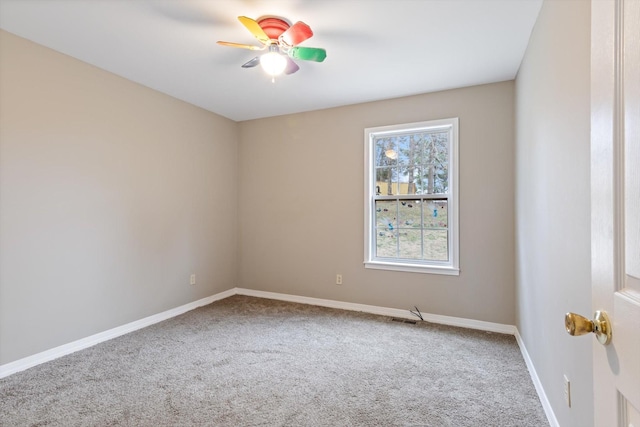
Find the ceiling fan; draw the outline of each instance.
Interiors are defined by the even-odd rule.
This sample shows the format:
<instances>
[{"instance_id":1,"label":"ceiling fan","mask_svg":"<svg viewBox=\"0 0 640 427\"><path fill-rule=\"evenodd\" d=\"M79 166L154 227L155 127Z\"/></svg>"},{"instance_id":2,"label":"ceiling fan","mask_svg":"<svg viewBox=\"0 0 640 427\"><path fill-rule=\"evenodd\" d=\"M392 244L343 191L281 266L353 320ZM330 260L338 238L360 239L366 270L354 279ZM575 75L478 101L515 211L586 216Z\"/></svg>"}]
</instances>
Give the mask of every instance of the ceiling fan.
<instances>
[{"instance_id":1,"label":"ceiling fan","mask_svg":"<svg viewBox=\"0 0 640 427\"><path fill-rule=\"evenodd\" d=\"M292 74L299 70L299 67L293 59L321 62L326 58L326 50L320 48L297 46L314 35L311 28L303 22L299 21L292 25L282 18L268 16L255 20L241 15L237 19L252 33L261 44L260 46L222 41L216 42L221 45L258 51L267 50L267 52L254 58L242 65L242 68L251 68L260 64L267 73L273 78L281 73Z\"/></svg>"}]
</instances>

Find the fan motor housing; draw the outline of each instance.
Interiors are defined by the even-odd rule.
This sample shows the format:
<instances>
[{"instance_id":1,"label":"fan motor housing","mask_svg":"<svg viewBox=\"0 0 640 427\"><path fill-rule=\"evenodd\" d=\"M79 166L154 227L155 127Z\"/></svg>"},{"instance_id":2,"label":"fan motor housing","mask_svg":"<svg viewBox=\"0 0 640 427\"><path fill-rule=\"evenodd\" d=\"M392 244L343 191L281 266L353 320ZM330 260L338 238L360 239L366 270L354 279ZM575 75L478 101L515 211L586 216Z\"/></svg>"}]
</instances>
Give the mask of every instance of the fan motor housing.
<instances>
[{"instance_id":1,"label":"fan motor housing","mask_svg":"<svg viewBox=\"0 0 640 427\"><path fill-rule=\"evenodd\" d=\"M290 24L286 21L280 18L272 17L265 17L256 21L270 39L278 39L278 37L290 27Z\"/></svg>"}]
</instances>

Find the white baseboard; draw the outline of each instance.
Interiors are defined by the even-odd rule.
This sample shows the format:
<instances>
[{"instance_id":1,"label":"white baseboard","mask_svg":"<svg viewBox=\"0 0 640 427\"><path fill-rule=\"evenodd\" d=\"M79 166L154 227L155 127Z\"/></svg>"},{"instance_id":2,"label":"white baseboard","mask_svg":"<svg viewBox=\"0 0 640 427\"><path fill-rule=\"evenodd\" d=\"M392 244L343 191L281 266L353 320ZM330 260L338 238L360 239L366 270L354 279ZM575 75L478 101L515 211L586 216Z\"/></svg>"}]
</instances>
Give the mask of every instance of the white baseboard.
<instances>
[{"instance_id":1,"label":"white baseboard","mask_svg":"<svg viewBox=\"0 0 640 427\"><path fill-rule=\"evenodd\" d=\"M89 347L108 340L179 315L194 309L234 295L241 295L286 301L319 306L407 319L417 319L407 310L390 308L286 294L254 290L242 288L233 288L226 291L118 327L6 364L0 366L0 379L40 364ZM516 326L426 313L422 313L424 320L435 323L514 335L516 339L551 427L560 427L521 337Z\"/></svg>"},{"instance_id":2,"label":"white baseboard","mask_svg":"<svg viewBox=\"0 0 640 427\"><path fill-rule=\"evenodd\" d=\"M150 316L100 333L32 355L4 365L0 365L0 379L10 375L89 347L165 320L179 315L194 309L228 297L236 294L235 289L231 289L151 316Z\"/></svg>"},{"instance_id":3,"label":"white baseboard","mask_svg":"<svg viewBox=\"0 0 640 427\"><path fill-rule=\"evenodd\" d=\"M352 311L356 311L392 317L416 320L417 318L407 310L398 309L375 306L331 300L322 299L270 292L240 288L236 288L236 294L271 299L293 302ZM424 320L429 322L448 325L493 332L503 333L513 335L515 332L515 326L448 316L439 315L426 313L422 313Z\"/></svg>"},{"instance_id":4,"label":"white baseboard","mask_svg":"<svg viewBox=\"0 0 640 427\"><path fill-rule=\"evenodd\" d=\"M366 313L406 319L417 319L408 310L404 310L331 300L239 288L235 288L139 320L66 344L0 366L0 379L12 374L92 346L179 315L194 309L237 294L262 298L279 300ZM435 323L514 335L515 331L515 326L461 318L426 313L422 313L424 320Z\"/></svg>"},{"instance_id":5,"label":"white baseboard","mask_svg":"<svg viewBox=\"0 0 640 427\"><path fill-rule=\"evenodd\" d=\"M559 427L559 424L539 378L525 345L516 327L515 332L515 337L520 349L530 374L531 378L536 390L548 420L551 427Z\"/></svg>"}]
</instances>

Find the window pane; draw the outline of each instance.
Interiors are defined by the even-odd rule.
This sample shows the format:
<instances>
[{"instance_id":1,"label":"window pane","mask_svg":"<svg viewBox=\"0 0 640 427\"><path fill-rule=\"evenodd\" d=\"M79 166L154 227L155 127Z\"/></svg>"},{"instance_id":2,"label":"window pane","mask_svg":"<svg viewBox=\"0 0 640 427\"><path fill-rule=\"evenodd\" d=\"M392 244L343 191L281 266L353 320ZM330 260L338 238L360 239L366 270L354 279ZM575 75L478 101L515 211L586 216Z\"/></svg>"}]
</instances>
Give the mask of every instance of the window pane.
<instances>
[{"instance_id":1,"label":"window pane","mask_svg":"<svg viewBox=\"0 0 640 427\"><path fill-rule=\"evenodd\" d=\"M448 192L448 163L449 159L448 146L448 140L449 134L445 132L440 133L435 133L425 134L421 161L422 171L421 182L421 189L422 194L443 194Z\"/></svg>"},{"instance_id":2,"label":"window pane","mask_svg":"<svg viewBox=\"0 0 640 427\"><path fill-rule=\"evenodd\" d=\"M397 231L390 231L386 229L376 229L376 257L386 257L393 258L397 257Z\"/></svg>"},{"instance_id":3,"label":"window pane","mask_svg":"<svg viewBox=\"0 0 640 427\"><path fill-rule=\"evenodd\" d=\"M393 195L398 194L398 185L397 168L393 167L386 167L382 168L376 168L376 186L375 191L377 195Z\"/></svg>"},{"instance_id":4,"label":"window pane","mask_svg":"<svg viewBox=\"0 0 640 427\"><path fill-rule=\"evenodd\" d=\"M406 228L420 228L422 224L421 213L421 204L420 200L401 200L398 209L398 221L399 227Z\"/></svg>"},{"instance_id":5,"label":"window pane","mask_svg":"<svg viewBox=\"0 0 640 427\"><path fill-rule=\"evenodd\" d=\"M398 155L397 164L398 162L398 194L417 194L416 180L420 179L420 164L422 148L419 139L413 134L397 135L395 142L395 147L397 147Z\"/></svg>"},{"instance_id":6,"label":"window pane","mask_svg":"<svg viewBox=\"0 0 640 427\"><path fill-rule=\"evenodd\" d=\"M415 164L419 161L419 145L416 144L412 135L400 135L396 137L396 145L398 152L398 164L404 165Z\"/></svg>"},{"instance_id":7,"label":"window pane","mask_svg":"<svg viewBox=\"0 0 640 427\"><path fill-rule=\"evenodd\" d=\"M415 259L417 260L422 259L422 247L421 230L409 229L400 229L398 237L399 242L399 252L398 256L401 258L410 259Z\"/></svg>"},{"instance_id":8,"label":"window pane","mask_svg":"<svg viewBox=\"0 0 640 427\"><path fill-rule=\"evenodd\" d=\"M425 229L423 237L424 241L424 258L428 260L441 261L448 261L448 247L447 236L448 232L445 230L441 230Z\"/></svg>"},{"instance_id":9,"label":"window pane","mask_svg":"<svg viewBox=\"0 0 640 427\"><path fill-rule=\"evenodd\" d=\"M391 201L376 201L375 206L376 228L381 229L393 232L398 228L397 223L397 201L393 200Z\"/></svg>"},{"instance_id":10,"label":"window pane","mask_svg":"<svg viewBox=\"0 0 640 427\"><path fill-rule=\"evenodd\" d=\"M394 166L397 164L398 152L398 148L396 144L396 137L387 137L385 138L377 138L375 141L375 164L377 167L390 166Z\"/></svg>"},{"instance_id":11,"label":"window pane","mask_svg":"<svg viewBox=\"0 0 640 427\"><path fill-rule=\"evenodd\" d=\"M420 179L420 170L417 166L412 164L407 166L400 165L399 167L398 182L399 180L398 189L398 194L405 195L415 194L419 194L417 184Z\"/></svg>"},{"instance_id":12,"label":"window pane","mask_svg":"<svg viewBox=\"0 0 640 427\"><path fill-rule=\"evenodd\" d=\"M446 200L433 200L425 203L424 222L425 228L448 228L448 205Z\"/></svg>"}]
</instances>

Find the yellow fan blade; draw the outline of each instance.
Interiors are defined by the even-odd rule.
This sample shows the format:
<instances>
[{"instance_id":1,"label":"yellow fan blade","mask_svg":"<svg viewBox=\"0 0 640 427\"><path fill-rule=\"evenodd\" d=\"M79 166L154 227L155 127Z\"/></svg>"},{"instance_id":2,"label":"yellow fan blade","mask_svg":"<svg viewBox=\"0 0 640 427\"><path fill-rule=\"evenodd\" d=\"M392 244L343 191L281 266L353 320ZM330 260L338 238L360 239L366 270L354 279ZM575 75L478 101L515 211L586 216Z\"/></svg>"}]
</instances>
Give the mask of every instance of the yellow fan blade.
<instances>
[{"instance_id":1,"label":"yellow fan blade","mask_svg":"<svg viewBox=\"0 0 640 427\"><path fill-rule=\"evenodd\" d=\"M250 18L243 16L239 16L238 19L260 42L266 45L270 39L264 31L256 21Z\"/></svg>"},{"instance_id":2,"label":"yellow fan blade","mask_svg":"<svg viewBox=\"0 0 640 427\"><path fill-rule=\"evenodd\" d=\"M262 46L256 46L244 44L230 42L222 41L218 41L217 44L230 47L238 48L242 48L252 50L262 50L266 47Z\"/></svg>"}]
</instances>

